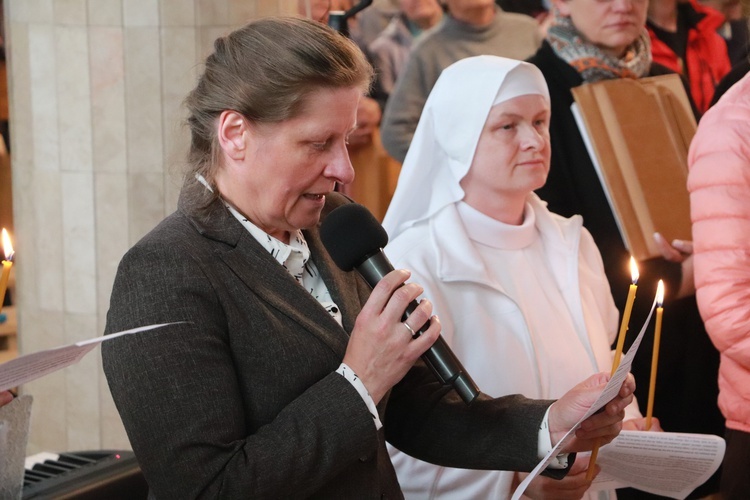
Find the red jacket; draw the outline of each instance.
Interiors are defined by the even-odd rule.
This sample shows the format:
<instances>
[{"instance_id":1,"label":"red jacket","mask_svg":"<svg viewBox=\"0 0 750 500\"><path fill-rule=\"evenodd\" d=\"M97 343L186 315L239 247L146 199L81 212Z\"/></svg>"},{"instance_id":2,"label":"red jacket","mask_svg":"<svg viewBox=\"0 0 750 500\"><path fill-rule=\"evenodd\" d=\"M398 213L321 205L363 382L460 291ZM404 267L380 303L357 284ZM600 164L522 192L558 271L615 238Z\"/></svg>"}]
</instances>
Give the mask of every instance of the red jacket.
<instances>
[{"instance_id":1,"label":"red jacket","mask_svg":"<svg viewBox=\"0 0 750 500\"><path fill-rule=\"evenodd\" d=\"M692 97L698 110L702 114L707 110L712 100L715 87L719 82L731 69L726 42L716 31L725 21L724 15L713 9L702 5L695 0L687 0L688 7L692 10L691 17L695 17L697 22L689 29L685 65L669 46L656 37L652 29L648 29L651 38L653 61L687 77ZM686 65L688 74L684 74Z\"/></svg>"}]
</instances>

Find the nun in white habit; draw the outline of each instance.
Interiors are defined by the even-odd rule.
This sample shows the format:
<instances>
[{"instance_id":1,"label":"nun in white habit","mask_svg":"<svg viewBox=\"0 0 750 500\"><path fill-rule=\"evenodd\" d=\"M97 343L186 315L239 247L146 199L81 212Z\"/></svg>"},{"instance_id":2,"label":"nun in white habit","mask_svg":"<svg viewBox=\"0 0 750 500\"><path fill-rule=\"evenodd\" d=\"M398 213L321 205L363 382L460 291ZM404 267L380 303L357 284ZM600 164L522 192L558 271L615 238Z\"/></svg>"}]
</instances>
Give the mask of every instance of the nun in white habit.
<instances>
[{"instance_id":1,"label":"nun in white habit","mask_svg":"<svg viewBox=\"0 0 750 500\"><path fill-rule=\"evenodd\" d=\"M443 335L484 393L494 396L518 393L534 398L558 398L577 383L595 372L611 370L613 342L618 328L618 316L604 272L601 257L580 216L567 219L550 212L533 191L545 183L550 163L550 99L542 73L533 64L492 56L479 56L461 60L444 70L429 96L399 177L398 185L383 223L391 239L385 251L396 267L412 270L412 280L421 283L443 325ZM452 469L421 462L391 448L392 457L404 494L408 499L508 499L522 478L519 473ZM560 481L538 476L526 492L532 498L610 498L610 492L587 492L590 483L585 480L586 458L580 457L567 477ZM624 427L633 429L644 427L637 407L632 407L627 417L635 418Z\"/></svg>"}]
</instances>

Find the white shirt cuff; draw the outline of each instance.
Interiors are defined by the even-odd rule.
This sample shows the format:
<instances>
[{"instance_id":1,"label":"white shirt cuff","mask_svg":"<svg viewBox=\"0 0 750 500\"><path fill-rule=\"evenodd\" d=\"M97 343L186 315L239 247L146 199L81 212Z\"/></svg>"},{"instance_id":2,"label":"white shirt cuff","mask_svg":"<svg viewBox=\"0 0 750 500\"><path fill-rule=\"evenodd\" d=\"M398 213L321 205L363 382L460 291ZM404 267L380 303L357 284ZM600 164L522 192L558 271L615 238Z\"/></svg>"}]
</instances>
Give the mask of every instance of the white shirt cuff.
<instances>
[{"instance_id":1,"label":"white shirt cuff","mask_svg":"<svg viewBox=\"0 0 750 500\"><path fill-rule=\"evenodd\" d=\"M546 456L552 449L551 438L548 419L551 406L547 408L547 410L541 423L538 434L538 446L537 453L540 460L546 457ZM546 466L551 469L565 469L568 465L568 453L560 453Z\"/></svg>"},{"instance_id":2,"label":"white shirt cuff","mask_svg":"<svg viewBox=\"0 0 750 500\"><path fill-rule=\"evenodd\" d=\"M343 362L336 371L336 372L344 377L348 381L349 381L361 397L363 400L372 416L377 431L383 426L380 420L375 404L372 398L363 383L352 369Z\"/></svg>"}]
</instances>

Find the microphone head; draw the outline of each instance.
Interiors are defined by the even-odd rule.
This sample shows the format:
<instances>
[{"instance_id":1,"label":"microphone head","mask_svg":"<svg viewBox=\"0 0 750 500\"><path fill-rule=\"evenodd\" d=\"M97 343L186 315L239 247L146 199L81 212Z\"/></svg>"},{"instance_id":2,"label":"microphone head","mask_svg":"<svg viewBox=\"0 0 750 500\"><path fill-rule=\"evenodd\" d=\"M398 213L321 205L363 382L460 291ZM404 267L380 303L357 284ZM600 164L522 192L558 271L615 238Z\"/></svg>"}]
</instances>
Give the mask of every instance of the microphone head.
<instances>
[{"instance_id":1,"label":"microphone head","mask_svg":"<svg viewBox=\"0 0 750 500\"><path fill-rule=\"evenodd\" d=\"M337 266L344 271L350 271L368 257L382 249L388 242L388 235L376 218L362 204L350 203L338 207L331 211L321 224L320 233L321 240Z\"/></svg>"}]
</instances>

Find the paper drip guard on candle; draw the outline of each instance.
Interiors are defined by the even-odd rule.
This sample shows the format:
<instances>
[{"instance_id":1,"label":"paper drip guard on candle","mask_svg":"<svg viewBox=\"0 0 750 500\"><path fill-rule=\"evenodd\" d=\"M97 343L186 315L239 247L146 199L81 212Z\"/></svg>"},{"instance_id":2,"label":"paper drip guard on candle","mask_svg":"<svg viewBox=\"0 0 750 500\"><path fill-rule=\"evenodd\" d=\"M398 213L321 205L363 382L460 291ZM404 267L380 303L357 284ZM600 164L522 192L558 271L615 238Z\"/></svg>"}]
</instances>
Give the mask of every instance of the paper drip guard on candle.
<instances>
[{"instance_id":1,"label":"paper drip guard on candle","mask_svg":"<svg viewBox=\"0 0 750 500\"><path fill-rule=\"evenodd\" d=\"M639 273L637 263L631 255L630 261L631 281L618 335L616 348L613 360L610 377L614 374L620 363L624 346L624 342L628 328L637 289L637 282L639 278ZM601 443L597 439L592 450L586 477L589 481L593 480L594 468Z\"/></svg>"}]
</instances>

